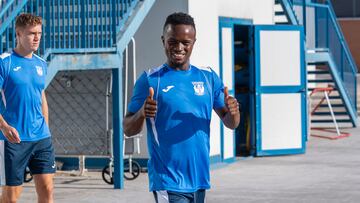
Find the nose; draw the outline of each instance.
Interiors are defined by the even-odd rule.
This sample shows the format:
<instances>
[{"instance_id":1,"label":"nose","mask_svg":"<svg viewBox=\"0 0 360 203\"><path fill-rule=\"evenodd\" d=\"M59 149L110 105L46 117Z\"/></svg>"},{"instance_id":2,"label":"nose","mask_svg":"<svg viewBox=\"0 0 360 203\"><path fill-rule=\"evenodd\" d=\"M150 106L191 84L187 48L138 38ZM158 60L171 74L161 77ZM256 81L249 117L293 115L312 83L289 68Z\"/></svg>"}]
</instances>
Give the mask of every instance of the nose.
<instances>
[{"instance_id":1,"label":"nose","mask_svg":"<svg viewBox=\"0 0 360 203\"><path fill-rule=\"evenodd\" d=\"M41 36L41 34L35 34L34 39L36 41L40 40Z\"/></svg>"},{"instance_id":2,"label":"nose","mask_svg":"<svg viewBox=\"0 0 360 203\"><path fill-rule=\"evenodd\" d=\"M175 45L175 50L178 51L182 51L184 49L184 45L180 42Z\"/></svg>"}]
</instances>

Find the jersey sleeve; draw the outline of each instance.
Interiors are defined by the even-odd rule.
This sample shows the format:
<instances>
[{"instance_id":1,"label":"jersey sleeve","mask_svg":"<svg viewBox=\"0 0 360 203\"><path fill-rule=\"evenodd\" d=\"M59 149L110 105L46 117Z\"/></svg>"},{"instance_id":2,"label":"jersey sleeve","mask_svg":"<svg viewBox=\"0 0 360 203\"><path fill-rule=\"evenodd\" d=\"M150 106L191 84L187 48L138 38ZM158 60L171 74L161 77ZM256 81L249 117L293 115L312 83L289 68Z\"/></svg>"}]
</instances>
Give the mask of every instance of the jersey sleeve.
<instances>
[{"instance_id":1,"label":"jersey sleeve","mask_svg":"<svg viewBox=\"0 0 360 203\"><path fill-rule=\"evenodd\" d=\"M225 106L224 95L224 87L223 83L217 74L212 70L213 88L213 108L216 109L221 108Z\"/></svg>"},{"instance_id":2,"label":"jersey sleeve","mask_svg":"<svg viewBox=\"0 0 360 203\"><path fill-rule=\"evenodd\" d=\"M138 79L135 84L132 97L128 106L128 112L135 113L142 107L148 95L149 85L147 77L147 74L144 72Z\"/></svg>"},{"instance_id":3,"label":"jersey sleeve","mask_svg":"<svg viewBox=\"0 0 360 203\"><path fill-rule=\"evenodd\" d=\"M2 91L5 79L6 70L5 69L4 61L0 58L0 88Z\"/></svg>"}]
</instances>

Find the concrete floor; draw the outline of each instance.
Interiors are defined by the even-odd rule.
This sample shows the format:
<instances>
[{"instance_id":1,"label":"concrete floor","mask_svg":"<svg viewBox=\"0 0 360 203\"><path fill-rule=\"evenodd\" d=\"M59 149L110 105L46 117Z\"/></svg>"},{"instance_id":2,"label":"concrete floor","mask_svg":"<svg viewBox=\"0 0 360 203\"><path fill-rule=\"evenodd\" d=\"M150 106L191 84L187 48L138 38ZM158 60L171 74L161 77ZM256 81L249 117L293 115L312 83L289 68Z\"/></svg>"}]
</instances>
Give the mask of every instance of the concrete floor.
<instances>
[{"instance_id":1,"label":"concrete floor","mask_svg":"<svg viewBox=\"0 0 360 203\"><path fill-rule=\"evenodd\" d=\"M350 137L337 140L330 140L312 137L308 140L306 154L286 156L251 158L242 159L232 164L212 170L211 175L212 189L207 192L206 198L208 203L249 202L263 202L290 203L294 202L319 203L360 202L360 128L343 130L351 133ZM71 176L67 174L58 174L55 179L55 202L60 203L105 202L133 203L137 202L142 203L153 202L152 193L148 192L147 174L143 173L134 181L125 181L125 190L113 190L111 186L102 181L100 172L89 172L84 176ZM25 184L23 193L19 202L37 202L33 183Z\"/></svg>"}]
</instances>

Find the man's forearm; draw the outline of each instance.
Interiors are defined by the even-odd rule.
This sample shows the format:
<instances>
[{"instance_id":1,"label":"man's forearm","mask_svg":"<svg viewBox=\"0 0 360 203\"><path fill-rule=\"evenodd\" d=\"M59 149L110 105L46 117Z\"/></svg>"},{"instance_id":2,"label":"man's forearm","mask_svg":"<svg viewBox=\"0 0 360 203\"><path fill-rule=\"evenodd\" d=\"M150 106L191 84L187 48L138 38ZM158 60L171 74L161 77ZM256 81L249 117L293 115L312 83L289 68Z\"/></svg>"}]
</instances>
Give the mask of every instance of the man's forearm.
<instances>
[{"instance_id":1,"label":"man's forearm","mask_svg":"<svg viewBox=\"0 0 360 203\"><path fill-rule=\"evenodd\" d=\"M231 129L234 129L239 125L240 121L240 113L238 113L234 115L233 115L229 112L227 112L223 118L224 119L222 119L225 126Z\"/></svg>"},{"instance_id":2,"label":"man's forearm","mask_svg":"<svg viewBox=\"0 0 360 203\"><path fill-rule=\"evenodd\" d=\"M4 116L0 115L0 130L2 130L7 124L7 123L3 117Z\"/></svg>"},{"instance_id":3,"label":"man's forearm","mask_svg":"<svg viewBox=\"0 0 360 203\"><path fill-rule=\"evenodd\" d=\"M133 114L130 113L126 115L123 122L124 132L127 136L132 136L137 134L141 132L142 130L145 119L146 118L141 111L140 109L137 113Z\"/></svg>"},{"instance_id":4,"label":"man's forearm","mask_svg":"<svg viewBox=\"0 0 360 203\"><path fill-rule=\"evenodd\" d=\"M49 121L48 110L48 105L46 97L45 92L43 92L42 97L42 112L46 123L49 125Z\"/></svg>"}]
</instances>

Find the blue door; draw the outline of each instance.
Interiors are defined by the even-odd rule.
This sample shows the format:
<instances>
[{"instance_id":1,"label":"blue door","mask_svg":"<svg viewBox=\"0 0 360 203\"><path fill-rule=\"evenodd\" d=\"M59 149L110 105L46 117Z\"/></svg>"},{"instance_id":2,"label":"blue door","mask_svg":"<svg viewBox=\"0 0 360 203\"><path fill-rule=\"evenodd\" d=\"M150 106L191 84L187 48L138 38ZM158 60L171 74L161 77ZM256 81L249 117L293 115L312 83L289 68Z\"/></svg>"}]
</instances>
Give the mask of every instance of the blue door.
<instances>
[{"instance_id":1,"label":"blue door","mask_svg":"<svg viewBox=\"0 0 360 203\"><path fill-rule=\"evenodd\" d=\"M260 26L254 26L254 53L255 61L253 67L253 79L252 88L255 94L254 98L255 108L255 126L256 146L256 156L263 156L305 153L305 139L307 135L307 117L306 72L304 54L303 28L299 26L286 26L262 25Z\"/></svg>"}]
</instances>

